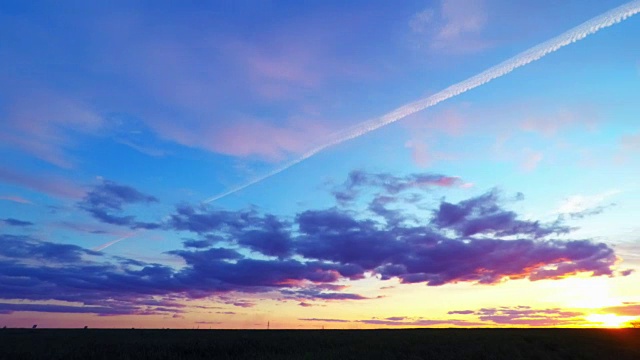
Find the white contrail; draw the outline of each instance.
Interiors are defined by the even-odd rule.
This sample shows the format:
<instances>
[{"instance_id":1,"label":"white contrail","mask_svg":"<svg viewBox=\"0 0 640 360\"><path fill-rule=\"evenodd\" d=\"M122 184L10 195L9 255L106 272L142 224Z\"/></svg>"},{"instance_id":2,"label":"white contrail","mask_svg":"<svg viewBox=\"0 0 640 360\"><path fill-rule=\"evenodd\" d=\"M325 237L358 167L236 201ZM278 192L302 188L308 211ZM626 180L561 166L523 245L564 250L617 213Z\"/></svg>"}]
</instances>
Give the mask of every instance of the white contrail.
<instances>
[{"instance_id":1,"label":"white contrail","mask_svg":"<svg viewBox=\"0 0 640 360\"><path fill-rule=\"evenodd\" d=\"M128 234L124 236L106 243L98 246L91 250L96 251L101 251L117 243L133 236L137 234L137 230L136 232Z\"/></svg>"},{"instance_id":2,"label":"white contrail","mask_svg":"<svg viewBox=\"0 0 640 360\"><path fill-rule=\"evenodd\" d=\"M481 73L447 88L433 95L408 104L398 108L378 118L361 123L332 135L326 142L309 150L297 158L263 175L253 179L244 184L234 187L227 191L204 200L203 203L209 203L220 199L267 179L313 156L322 150L360 136L401 119L482 85L492 80L507 74L516 69L539 59L565 46L580 40L603 29L618 23L640 12L640 0L636 0L613 9L582 24L560 35L521 53Z\"/></svg>"}]
</instances>

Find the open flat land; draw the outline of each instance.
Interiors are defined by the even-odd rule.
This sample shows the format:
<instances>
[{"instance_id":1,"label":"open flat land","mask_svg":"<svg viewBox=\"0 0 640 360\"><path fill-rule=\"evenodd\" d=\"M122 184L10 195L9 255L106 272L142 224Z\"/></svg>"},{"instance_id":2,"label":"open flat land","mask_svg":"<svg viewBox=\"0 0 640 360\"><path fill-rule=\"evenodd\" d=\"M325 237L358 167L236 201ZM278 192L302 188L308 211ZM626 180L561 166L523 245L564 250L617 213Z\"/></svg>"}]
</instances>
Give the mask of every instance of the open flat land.
<instances>
[{"instance_id":1,"label":"open flat land","mask_svg":"<svg viewBox=\"0 0 640 360\"><path fill-rule=\"evenodd\" d=\"M401 330L137 330L75 329L2 329L0 333L0 358L5 359L233 359L512 359L640 359L640 329L603 330L599 329L423 329Z\"/></svg>"}]
</instances>

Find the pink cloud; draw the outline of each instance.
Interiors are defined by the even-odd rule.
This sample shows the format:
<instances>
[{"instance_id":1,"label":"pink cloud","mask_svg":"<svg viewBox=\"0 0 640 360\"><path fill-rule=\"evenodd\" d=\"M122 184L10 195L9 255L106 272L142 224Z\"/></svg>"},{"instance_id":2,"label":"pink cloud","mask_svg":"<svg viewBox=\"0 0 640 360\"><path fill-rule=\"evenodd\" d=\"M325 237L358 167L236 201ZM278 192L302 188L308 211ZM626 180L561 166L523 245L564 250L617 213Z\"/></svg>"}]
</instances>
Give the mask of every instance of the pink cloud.
<instances>
[{"instance_id":1,"label":"pink cloud","mask_svg":"<svg viewBox=\"0 0 640 360\"><path fill-rule=\"evenodd\" d=\"M436 151L431 150L427 142L422 140L415 139L406 142L404 147L411 149L411 155L415 164L419 167L425 168L429 166L433 163L437 161L446 160L452 160L456 158L454 155L442 152Z\"/></svg>"},{"instance_id":2,"label":"pink cloud","mask_svg":"<svg viewBox=\"0 0 640 360\"><path fill-rule=\"evenodd\" d=\"M55 165L66 168L72 167L73 163L66 153L66 149L72 146L73 142L71 132L92 133L96 132L103 124L103 119L83 104L74 100L49 93L41 91L14 98L10 103L7 119L0 127L0 138L5 146L12 146L43 160Z\"/></svg>"},{"instance_id":3,"label":"pink cloud","mask_svg":"<svg viewBox=\"0 0 640 360\"><path fill-rule=\"evenodd\" d=\"M457 137L465 134L468 124L466 120L458 111L448 109L435 115L428 115L420 114L410 117L407 121L403 122L409 130L411 134L411 140L405 143L405 147L411 149L412 158L417 166L422 167L428 167L434 162L442 160L452 160L456 158L455 155L439 151L433 150L433 147L442 136L453 136Z\"/></svg>"},{"instance_id":4,"label":"pink cloud","mask_svg":"<svg viewBox=\"0 0 640 360\"><path fill-rule=\"evenodd\" d=\"M271 161L280 161L290 154L298 154L309 148L313 143L329 135L329 129L319 122L303 121L292 121L284 125L275 125L264 121L254 120L241 120L227 125L202 124L187 128L180 124L164 123L160 129L161 133L177 142L187 146L196 147L223 154L243 157L254 156Z\"/></svg>"},{"instance_id":5,"label":"pink cloud","mask_svg":"<svg viewBox=\"0 0 640 360\"><path fill-rule=\"evenodd\" d=\"M573 126L583 126L590 129L594 129L597 123L597 118L593 115L595 111L588 105L589 111L574 109L561 109L551 114L545 114L541 116L525 118L520 125L520 128L525 131L536 132L548 137L554 136L560 131Z\"/></svg>"},{"instance_id":6,"label":"pink cloud","mask_svg":"<svg viewBox=\"0 0 640 360\"><path fill-rule=\"evenodd\" d=\"M19 196L11 195L3 195L5 196L0 196L0 200L10 201L18 203L27 204L32 204L32 202Z\"/></svg>"},{"instance_id":7,"label":"pink cloud","mask_svg":"<svg viewBox=\"0 0 640 360\"><path fill-rule=\"evenodd\" d=\"M476 310L465 310L449 311L448 315L457 315L474 316L487 325L496 325L519 326L523 325L537 327L547 327L561 325L579 325L585 323L584 317L584 313L576 311L570 311L557 308L537 309L526 306L514 306L510 307L483 308Z\"/></svg>"},{"instance_id":8,"label":"pink cloud","mask_svg":"<svg viewBox=\"0 0 640 360\"><path fill-rule=\"evenodd\" d=\"M428 8L414 15L409 22L409 26L414 33L422 37L426 34L430 35L428 47L432 50L456 53L465 53L478 51L487 48L490 44L486 40L480 39L479 34L485 29L488 19L488 14L484 1L480 0L442 0L438 11L432 8Z\"/></svg>"},{"instance_id":9,"label":"pink cloud","mask_svg":"<svg viewBox=\"0 0 640 360\"><path fill-rule=\"evenodd\" d=\"M520 163L520 168L524 171L529 172L535 170L544 157L542 152L537 151L533 151L529 149L525 149L523 157Z\"/></svg>"},{"instance_id":10,"label":"pink cloud","mask_svg":"<svg viewBox=\"0 0 640 360\"><path fill-rule=\"evenodd\" d=\"M622 148L625 152L636 151L640 151L640 133L636 134L623 136L620 141Z\"/></svg>"},{"instance_id":11,"label":"pink cloud","mask_svg":"<svg viewBox=\"0 0 640 360\"><path fill-rule=\"evenodd\" d=\"M613 313L618 315L627 316L640 316L640 302L624 302L623 304L616 306L602 308L600 312L607 313Z\"/></svg>"},{"instance_id":12,"label":"pink cloud","mask_svg":"<svg viewBox=\"0 0 640 360\"><path fill-rule=\"evenodd\" d=\"M86 191L74 185L68 180L54 176L35 175L17 172L4 168L0 168L0 181L16 185L25 188L48 194L53 196L65 198L72 198L76 199L81 198L85 193Z\"/></svg>"}]
</instances>

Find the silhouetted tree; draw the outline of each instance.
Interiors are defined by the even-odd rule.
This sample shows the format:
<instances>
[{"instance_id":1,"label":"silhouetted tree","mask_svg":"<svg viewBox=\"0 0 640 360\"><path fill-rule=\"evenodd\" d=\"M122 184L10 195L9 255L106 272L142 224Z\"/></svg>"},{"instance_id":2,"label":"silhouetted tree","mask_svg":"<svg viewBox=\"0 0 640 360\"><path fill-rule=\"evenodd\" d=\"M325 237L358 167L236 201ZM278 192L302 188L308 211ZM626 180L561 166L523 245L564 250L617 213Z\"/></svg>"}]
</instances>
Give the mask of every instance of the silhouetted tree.
<instances>
[{"instance_id":1,"label":"silhouetted tree","mask_svg":"<svg viewBox=\"0 0 640 360\"><path fill-rule=\"evenodd\" d=\"M37 328L37 324L36 324L32 326L32 329L36 329Z\"/></svg>"},{"instance_id":2,"label":"silhouetted tree","mask_svg":"<svg viewBox=\"0 0 640 360\"><path fill-rule=\"evenodd\" d=\"M88 329L88 325L87 327L85 324L84 329Z\"/></svg>"},{"instance_id":3,"label":"silhouetted tree","mask_svg":"<svg viewBox=\"0 0 640 360\"><path fill-rule=\"evenodd\" d=\"M631 326L634 328L640 328L640 321L632 321L634 322L630 322Z\"/></svg>"}]
</instances>

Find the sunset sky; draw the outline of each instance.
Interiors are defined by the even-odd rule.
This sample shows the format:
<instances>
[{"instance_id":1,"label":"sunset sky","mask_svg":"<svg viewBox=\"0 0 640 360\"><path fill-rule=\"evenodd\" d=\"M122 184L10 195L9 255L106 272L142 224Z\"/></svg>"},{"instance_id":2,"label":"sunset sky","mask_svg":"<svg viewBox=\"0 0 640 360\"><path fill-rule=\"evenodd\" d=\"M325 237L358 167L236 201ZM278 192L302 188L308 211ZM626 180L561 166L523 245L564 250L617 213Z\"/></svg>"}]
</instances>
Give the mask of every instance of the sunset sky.
<instances>
[{"instance_id":1,"label":"sunset sky","mask_svg":"<svg viewBox=\"0 0 640 360\"><path fill-rule=\"evenodd\" d=\"M251 328L270 328L489 327L518 326L618 327L640 318L640 18L640 1L606 0L230 1L8 1L0 3L0 327L22 327ZM581 39L423 109L406 112L402 105L447 93L449 88L626 3L624 20L584 34ZM401 113L387 126L370 125Z\"/></svg>"}]
</instances>

